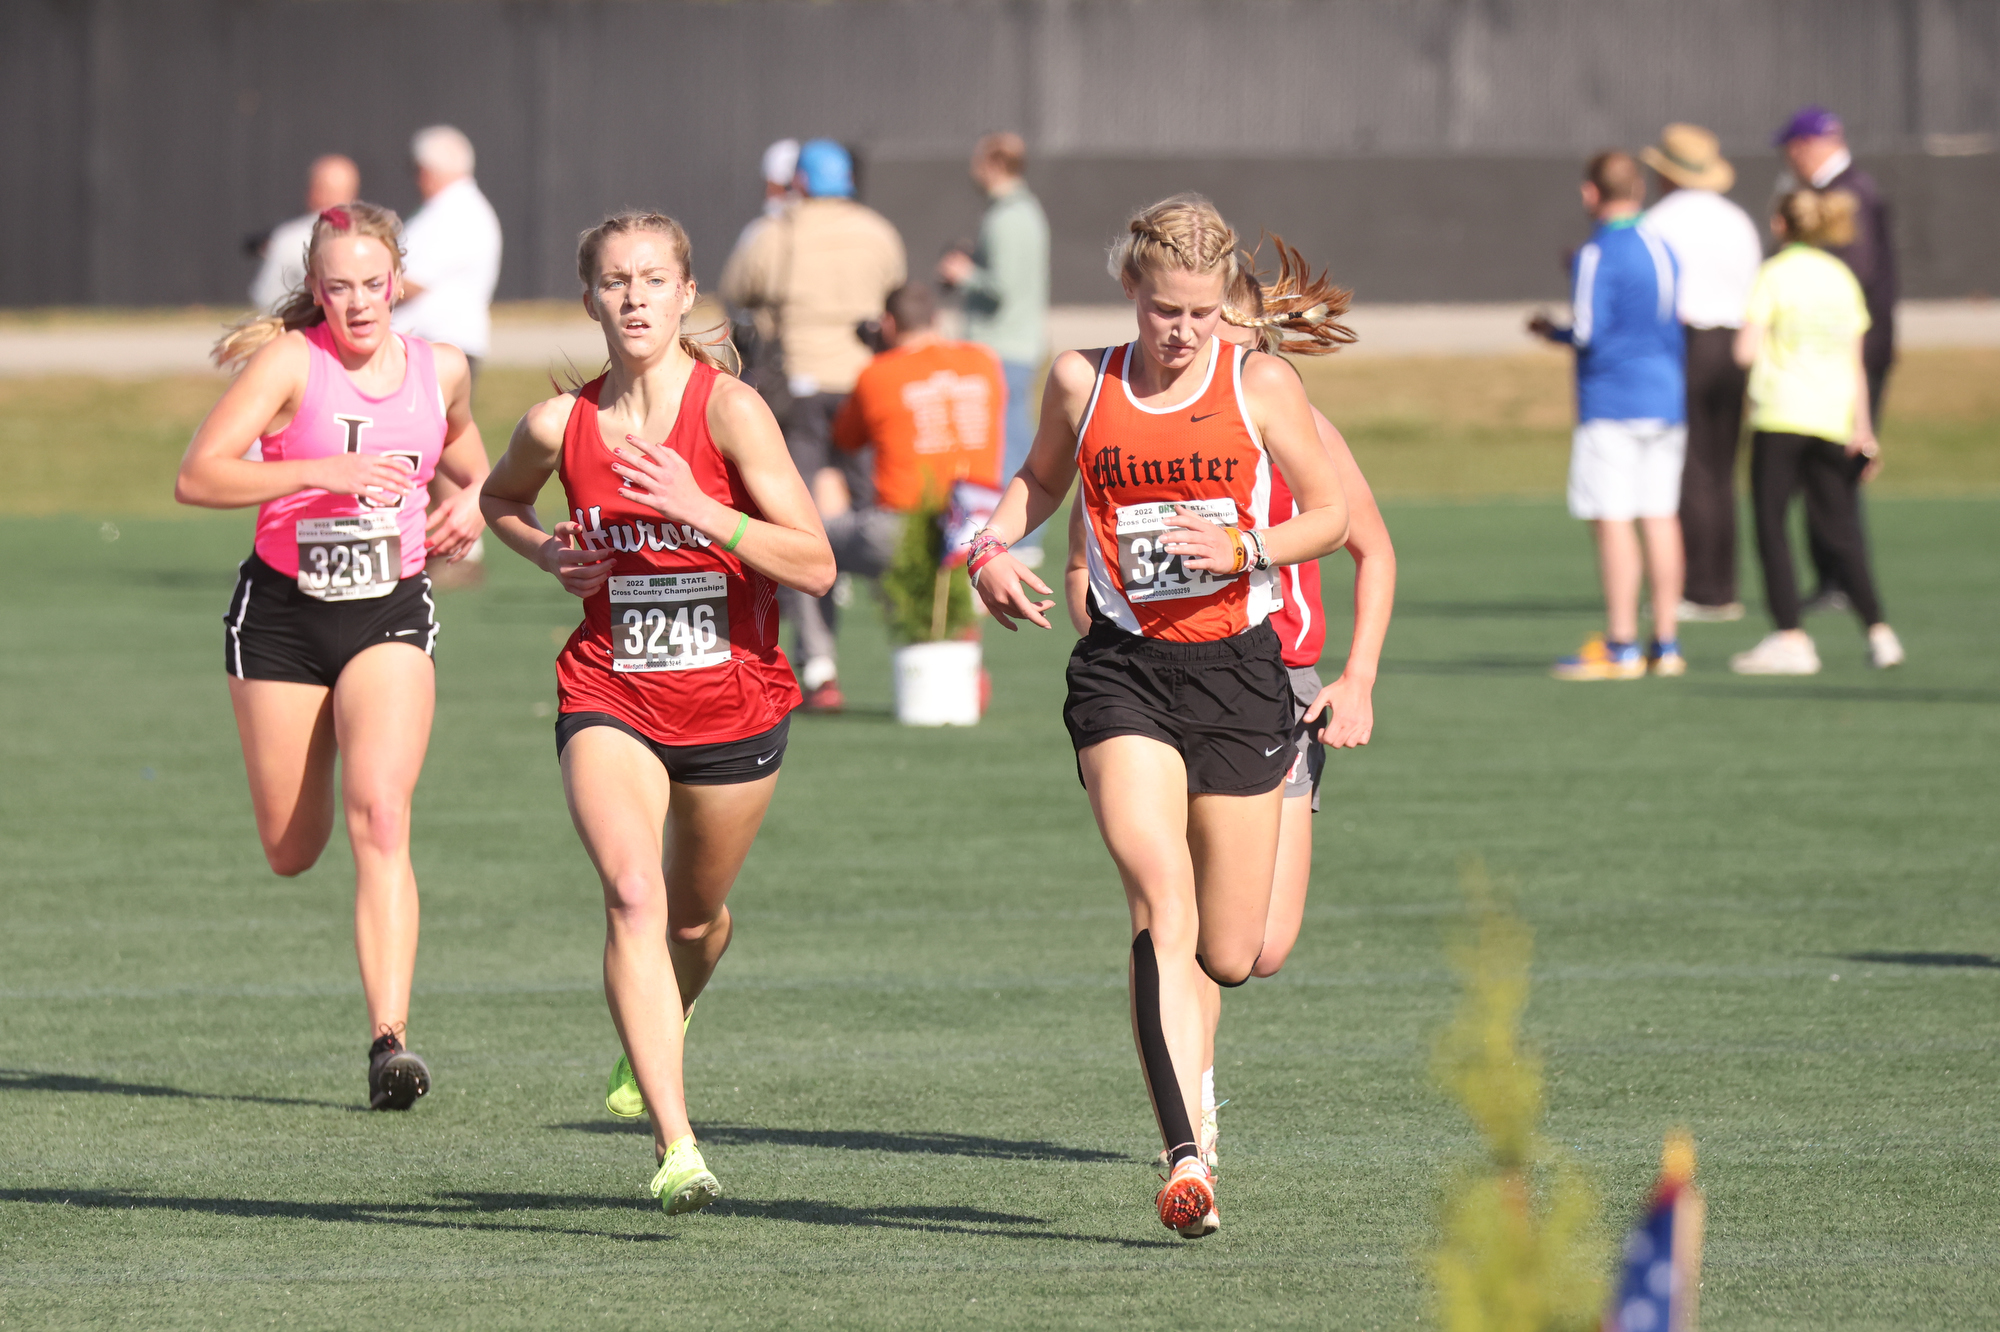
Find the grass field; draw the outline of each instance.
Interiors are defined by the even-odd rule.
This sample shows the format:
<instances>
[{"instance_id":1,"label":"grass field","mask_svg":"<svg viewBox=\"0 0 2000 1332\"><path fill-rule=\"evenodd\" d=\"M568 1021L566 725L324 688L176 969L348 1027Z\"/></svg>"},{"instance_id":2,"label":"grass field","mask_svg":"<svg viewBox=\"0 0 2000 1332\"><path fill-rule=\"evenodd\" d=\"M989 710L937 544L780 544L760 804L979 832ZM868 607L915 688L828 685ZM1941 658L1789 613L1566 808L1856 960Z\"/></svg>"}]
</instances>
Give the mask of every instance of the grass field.
<instances>
[{"instance_id":1,"label":"grass field","mask_svg":"<svg viewBox=\"0 0 2000 1332\"><path fill-rule=\"evenodd\" d=\"M690 1037L691 1107L728 1197L708 1214L669 1221L644 1198L648 1137L604 1118L597 1100L616 1045L598 991L598 893L563 812L550 742L551 654L576 612L550 582L502 554L485 589L443 599L439 715L416 818L426 920L412 1035L437 1072L435 1095L403 1117L360 1112L365 1034L352 953L345 844L297 880L272 878L258 855L219 666L221 610L250 529L248 515L154 518L111 511L7 521L0 649L0 1327L890 1327L1414 1327L1424 1312L1420 1252L1441 1178L1474 1138L1427 1080L1427 1043L1453 1002L1441 949L1466 854L1511 882L1540 943L1529 1025L1552 1076L1548 1131L1586 1163L1620 1223L1639 1202L1666 1128L1693 1127L1712 1209L1703 1311L1710 1329L1967 1328L2000 1319L2000 832L1996 832L1998 501L1881 497L1871 510L1885 595L1912 662L1891 676L1867 673L1851 625L1815 622L1829 668L1813 681L1738 681L1723 663L1759 626L1690 626L1686 680L1580 687L1544 679L1546 662L1592 626L1593 588L1581 533L1548 502L1390 505L1405 576L1370 749L1332 764L1307 932L1284 974L1231 993L1222 1042L1224 1231L1192 1247L1151 1219L1153 1137L1124 1017L1124 910L1077 785L1058 715L1064 636L988 634L996 704L977 730L913 733L889 722L885 647L866 613L846 627L847 716L799 719L773 814L737 890L738 936Z\"/></svg>"},{"instance_id":2,"label":"grass field","mask_svg":"<svg viewBox=\"0 0 2000 1332\"><path fill-rule=\"evenodd\" d=\"M1573 407L1567 358L1552 352L1512 357L1325 360L1300 364L1315 401L1348 436L1378 493L1393 498L1553 497L1563 491ZM107 381L76 377L0 379L0 470L12 483L0 497L0 513L174 514L171 480L186 442L221 390L217 376L187 376L148 381ZM1906 352L1891 382L1884 436L1887 463L1873 490L1884 495L2000 495L2000 350ZM478 418L489 451L497 457L523 410L552 391L547 374L494 368L481 377Z\"/></svg>"}]
</instances>

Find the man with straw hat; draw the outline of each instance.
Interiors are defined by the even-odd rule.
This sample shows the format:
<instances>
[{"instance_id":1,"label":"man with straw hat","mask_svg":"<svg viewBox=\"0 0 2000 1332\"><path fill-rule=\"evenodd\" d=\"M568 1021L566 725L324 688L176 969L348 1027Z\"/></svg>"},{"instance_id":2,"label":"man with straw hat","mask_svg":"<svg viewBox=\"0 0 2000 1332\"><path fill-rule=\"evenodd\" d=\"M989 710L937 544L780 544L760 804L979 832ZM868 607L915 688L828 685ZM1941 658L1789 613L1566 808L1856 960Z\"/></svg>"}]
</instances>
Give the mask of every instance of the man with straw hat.
<instances>
[{"instance_id":1,"label":"man with straw hat","mask_svg":"<svg viewBox=\"0 0 2000 1332\"><path fill-rule=\"evenodd\" d=\"M1720 154L1715 134L1692 124L1669 124L1657 143L1642 150L1639 158L1656 174L1661 195L1641 224L1667 244L1680 266L1677 311L1686 332L1687 447L1680 496L1680 517L1686 556L1686 584L1678 618L1683 621L1731 621L1745 613L1737 594L1735 469L1747 376L1731 351L1763 256L1758 228L1747 213L1724 195L1734 182L1734 169Z\"/></svg>"}]
</instances>

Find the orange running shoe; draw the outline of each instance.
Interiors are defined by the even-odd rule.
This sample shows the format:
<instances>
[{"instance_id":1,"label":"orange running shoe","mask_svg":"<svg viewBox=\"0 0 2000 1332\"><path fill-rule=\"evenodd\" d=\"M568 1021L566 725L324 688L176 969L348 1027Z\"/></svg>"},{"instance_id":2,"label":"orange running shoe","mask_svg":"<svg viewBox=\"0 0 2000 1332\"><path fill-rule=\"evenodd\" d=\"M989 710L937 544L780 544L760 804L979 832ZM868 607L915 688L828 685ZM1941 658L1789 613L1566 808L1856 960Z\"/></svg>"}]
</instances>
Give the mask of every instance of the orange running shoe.
<instances>
[{"instance_id":1,"label":"orange running shoe","mask_svg":"<svg viewBox=\"0 0 2000 1332\"><path fill-rule=\"evenodd\" d=\"M1155 1199L1162 1224L1186 1238L1201 1238L1219 1229L1219 1217L1216 1210L1212 1171L1195 1156L1179 1160Z\"/></svg>"}]
</instances>

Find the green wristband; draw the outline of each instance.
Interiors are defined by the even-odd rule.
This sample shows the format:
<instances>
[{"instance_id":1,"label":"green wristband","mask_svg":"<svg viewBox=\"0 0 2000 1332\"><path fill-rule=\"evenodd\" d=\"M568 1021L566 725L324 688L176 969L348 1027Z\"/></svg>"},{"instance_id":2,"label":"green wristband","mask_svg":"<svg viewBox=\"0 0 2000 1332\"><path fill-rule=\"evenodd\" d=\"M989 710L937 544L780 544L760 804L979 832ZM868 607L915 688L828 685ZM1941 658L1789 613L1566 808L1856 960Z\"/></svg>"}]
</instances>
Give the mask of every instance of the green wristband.
<instances>
[{"instance_id":1,"label":"green wristband","mask_svg":"<svg viewBox=\"0 0 2000 1332\"><path fill-rule=\"evenodd\" d=\"M748 514L739 512L739 521L732 535L724 544L725 551L733 552L736 548L747 531L750 521Z\"/></svg>"}]
</instances>

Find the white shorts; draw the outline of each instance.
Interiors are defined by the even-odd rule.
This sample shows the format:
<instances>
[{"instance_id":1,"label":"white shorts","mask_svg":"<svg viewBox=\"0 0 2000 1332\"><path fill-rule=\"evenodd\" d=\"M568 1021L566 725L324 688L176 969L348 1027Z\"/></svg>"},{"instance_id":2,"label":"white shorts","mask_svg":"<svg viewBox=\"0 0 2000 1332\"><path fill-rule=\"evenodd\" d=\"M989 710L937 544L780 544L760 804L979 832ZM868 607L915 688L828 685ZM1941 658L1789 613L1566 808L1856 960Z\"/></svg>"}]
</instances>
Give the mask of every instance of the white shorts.
<instances>
[{"instance_id":1,"label":"white shorts","mask_svg":"<svg viewBox=\"0 0 2000 1332\"><path fill-rule=\"evenodd\" d=\"M1677 515L1686 445L1686 425L1668 424L1656 419L1632 420L1599 419L1582 422L1575 428L1568 482L1568 508L1572 516L1581 519L1629 520L1636 518Z\"/></svg>"}]
</instances>

